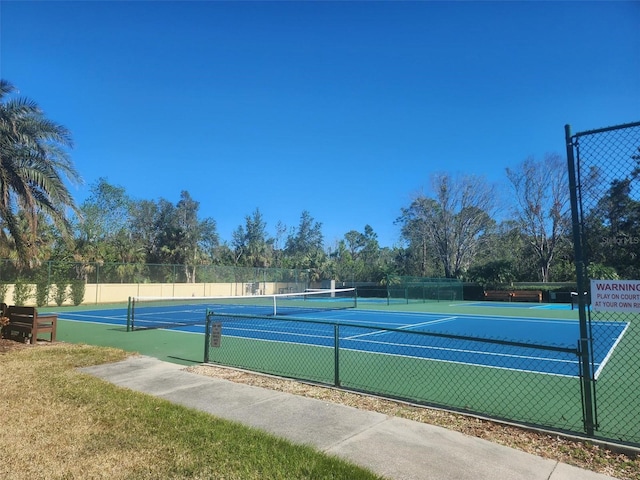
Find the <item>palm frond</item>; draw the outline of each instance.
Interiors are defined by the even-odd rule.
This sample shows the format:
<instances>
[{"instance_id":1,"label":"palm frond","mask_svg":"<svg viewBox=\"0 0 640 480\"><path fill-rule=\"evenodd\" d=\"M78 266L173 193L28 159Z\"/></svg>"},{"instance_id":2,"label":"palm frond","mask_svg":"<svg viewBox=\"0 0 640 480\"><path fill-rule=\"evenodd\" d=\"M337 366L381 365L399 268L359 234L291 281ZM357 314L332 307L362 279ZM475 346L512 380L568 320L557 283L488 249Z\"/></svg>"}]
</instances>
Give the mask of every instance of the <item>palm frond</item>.
<instances>
[{"instance_id":1,"label":"palm frond","mask_svg":"<svg viewBox=\"0 0 640 480\"><path fill-rule=\"evenodd\" d=\"M13 238L18 257L27 262L30 256L29 245L34 246L39 222L39 216L43 215L55 225L63 235L68 235L71 229L68 212L78 213L79 210L65 184L65 180L75 184L83 183L81 177L74 166L68 151L73 147L72 133L64 126L45 117L36 102L25 98L7 98L17 90L11 83L0 79L0 220L3 226L3 231ZM28 229L20 228L19 217L24 221Z\"/></svg>"}]
</instances>

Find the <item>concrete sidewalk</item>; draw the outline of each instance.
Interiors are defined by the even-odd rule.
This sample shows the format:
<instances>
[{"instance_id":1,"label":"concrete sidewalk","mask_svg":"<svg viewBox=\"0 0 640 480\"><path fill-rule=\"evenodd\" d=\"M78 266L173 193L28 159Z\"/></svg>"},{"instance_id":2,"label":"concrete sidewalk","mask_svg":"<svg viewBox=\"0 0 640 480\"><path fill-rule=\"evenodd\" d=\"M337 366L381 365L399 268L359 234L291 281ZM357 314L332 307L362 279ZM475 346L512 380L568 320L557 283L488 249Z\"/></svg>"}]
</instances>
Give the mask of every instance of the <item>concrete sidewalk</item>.
<instances>
[{"instance_id":1,"label":"concrete sidewalk","mask_svg":"<svg viewBox=\"0 0 640 480\"><path fill-rule=\"evenodd\" d=\"M184 371L185 366L164 362L150 357L138 356L116 363L84 368L80 370L116 385L152 395L226 419L257 428L295 443L311 445L324 452L343 458L392 480L604 480L610 477L539 457L473 437L439 427L303 397L195 374Z\"/></svg>"}]
</instances>

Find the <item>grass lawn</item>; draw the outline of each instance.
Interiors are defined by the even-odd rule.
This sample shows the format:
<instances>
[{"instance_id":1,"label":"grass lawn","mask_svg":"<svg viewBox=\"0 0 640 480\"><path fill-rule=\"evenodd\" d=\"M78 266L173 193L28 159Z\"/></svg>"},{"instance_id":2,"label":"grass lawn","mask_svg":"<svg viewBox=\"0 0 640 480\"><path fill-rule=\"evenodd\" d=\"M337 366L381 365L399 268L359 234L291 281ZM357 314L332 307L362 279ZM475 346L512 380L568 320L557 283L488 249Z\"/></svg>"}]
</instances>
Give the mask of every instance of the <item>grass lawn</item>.
<instances>
[{"instance_id":1,"label":"grass lawn","mask_svg":"<svg viewBox=\"0 0 640 480\"><path fill-rule=\"evenodd\" d=\"M14 348L0 354L0 377L2 384L0 403L2 411L0 479L102 478L117 479L265 479L375 479L380 477L337 458L325 455L309 447L295 445L261 432L153 397L117 387L77 371L80 367L121 360L129 354L119 349L81 345L57 344Z\"/></svg>"}]
</instances>

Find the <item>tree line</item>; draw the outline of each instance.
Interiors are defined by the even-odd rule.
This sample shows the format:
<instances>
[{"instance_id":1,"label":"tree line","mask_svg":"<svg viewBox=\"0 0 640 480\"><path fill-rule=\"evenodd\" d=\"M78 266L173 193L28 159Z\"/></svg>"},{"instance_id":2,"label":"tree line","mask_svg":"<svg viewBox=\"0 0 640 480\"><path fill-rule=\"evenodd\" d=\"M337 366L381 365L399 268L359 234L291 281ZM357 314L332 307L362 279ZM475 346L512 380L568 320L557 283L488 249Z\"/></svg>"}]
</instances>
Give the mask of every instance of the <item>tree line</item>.
<instances>
[{"instance_id":1,"label":"tree line","mask_svg":"<svg viewBox=\"0 0 640 480\"><path fill-rule=\"evenodd\" d=\"M132 277L144 263L179 265L187 282L194 281L196 268L203 265L299 269L308 270L312 280L332 279L348 282L381 282L390 275L458 278L491 286L530 281L574 281L572 234L566 161L558 154L546 154L543 159L528 158L504 172L509 202L501 202L496 187L482 177L441 173L432 175L429 193L416 194L410 204L400 209L396 223L402 235L398 246L380 247L376 233L369 224L355 226L333 245L325 245L321 225L308 210L301 211L298 225L288 226L279 221L270 232L259 207L245 216L228 240L219 238L215 218L200 218L199 203L184 189L177 204L164 199L142 200L132 199L123 188L100 178L90 189L90 196L77 206L65 186L65 180L78 183L81 179L70 158L71 134L66 128L47 119L34 101L15 97L15 87L2 79L0 87L0 257L14 259L24 270L49 262L73 262L79 265L118 264L122 282ZM640 240L640 202L631 194L640 174L640 155L634 155L638 168L608 186L586 220L594 240L588 247L591 274L600 278L640 278L640 258L634 253ZM605 248L602 242L614 243L616 248ZM79 279L88 273L78 268Z\"/></svg>"}]
</instances>

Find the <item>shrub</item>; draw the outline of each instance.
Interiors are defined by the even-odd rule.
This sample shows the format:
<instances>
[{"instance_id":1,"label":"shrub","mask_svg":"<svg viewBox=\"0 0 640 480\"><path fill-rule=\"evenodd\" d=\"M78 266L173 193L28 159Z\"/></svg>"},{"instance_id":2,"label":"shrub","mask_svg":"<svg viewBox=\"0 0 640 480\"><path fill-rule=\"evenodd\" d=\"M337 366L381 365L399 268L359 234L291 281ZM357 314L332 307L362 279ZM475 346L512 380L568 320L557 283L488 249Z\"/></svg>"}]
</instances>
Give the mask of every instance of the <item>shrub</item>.
<instances>
[{"instance_id":1,"label":"shrub","mask_svg":"<svg viewBox=\"0 0 640 480\"><path fill-rule=\"evenodd\" d=\"M16 281L14 288L14 304L17 306L23 306L27 304L31 297L33 292L32 285L26 283L20 279Z\"/></svg>"},{"instance_id":2,"label":"shrub","mask_svg":"<svg viewBox=\"0 0 640 480\"><path fill-rule=\"evenodd\" d=\"M80 280L74 280L71 284L71 298L73 305L78 306L83 302L85 293L85 285L84 281Z\"/></svg>"},{"instance_id":3,"label":"shrub","mask_svg":"<svg viewBox=\"0 0 640 480\"><path fill-rule=\"evenodd\" d=\"M62 306L68 297L67 289L68 285L65 283L56 283L55 288L54 300L57 306Z\"/></svg>"},{"instance_id":4,"label":"shrub","mask_svg":"<svg viewBox=\"0 0 640 480\"><path fill-rule=\"evenodd\" d=\"M36 306L39 307L45 306L47 304L50 288L49 282L45 279L43 280L38 280L36 283Z\"/></svg>"},{"instance_id":5,"label":"shrub","mask_svg":"<svg viewBox=\"0 0 640 480\"><path fill-rule=\"evenodd\" d=\"M6 299L9 286L9 284L5 283L0 283L0 302L3 303L7 303Z\"/></svg>"}]
</instances>

